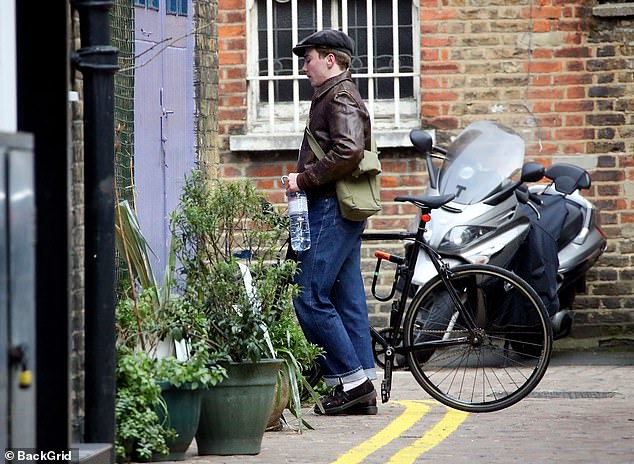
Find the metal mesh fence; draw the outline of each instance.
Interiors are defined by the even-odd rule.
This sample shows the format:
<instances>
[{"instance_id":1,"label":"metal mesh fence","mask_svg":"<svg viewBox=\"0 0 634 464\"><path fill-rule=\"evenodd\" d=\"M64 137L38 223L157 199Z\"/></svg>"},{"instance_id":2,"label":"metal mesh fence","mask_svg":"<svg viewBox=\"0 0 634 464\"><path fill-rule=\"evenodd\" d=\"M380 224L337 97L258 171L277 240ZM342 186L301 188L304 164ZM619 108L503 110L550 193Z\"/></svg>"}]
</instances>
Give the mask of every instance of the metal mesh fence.
<instances>
[{"instance_id":1,"label":"metal mesh fence","mask_svg":"<svg viewBox=\"0 0 634 464\"><path fill-rule=\"evenodd\" d=\"M117 202L127 199L134 208L134 65L134 10L133 3L128 0L115 0L114 4L110 11L111 37L111 44L119 49L119 71L115 74L114 83L115 172L115 181ZM129 274L124 260L117 254L116 264L117 286L117 291L120 295L129 289Z\"/></svg>"},{"instance_id":2,"label":"metal mesh fence","mask_svg":"<svg viewBox=\"0 0 634 464\"><path fill-rule=\"evenodd\" d=\"M115 0L110 16L111 28L111 44L119 49L119 72L116 73L114 82L115 90L115 135L116 139L115 152L115 174L118 200L127 199L133 204L134 200L133 162L134 150L134 71L133 67L134 59L134 9L130 0Z\"/></svg>"}]
</instances>

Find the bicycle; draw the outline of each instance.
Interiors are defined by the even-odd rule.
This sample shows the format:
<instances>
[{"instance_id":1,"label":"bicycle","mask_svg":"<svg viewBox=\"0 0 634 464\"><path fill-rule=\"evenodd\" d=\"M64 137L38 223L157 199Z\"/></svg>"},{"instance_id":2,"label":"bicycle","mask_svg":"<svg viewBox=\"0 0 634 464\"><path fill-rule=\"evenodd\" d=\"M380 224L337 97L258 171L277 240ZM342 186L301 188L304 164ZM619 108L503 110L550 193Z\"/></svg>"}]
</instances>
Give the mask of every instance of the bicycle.
<instances>
[{"instance_id":1,"label":"bicycle","mask_svg":"<svg viewBox=\"0 0 634 464\"><path fill-rule=\"evenodd\" d=\"M485 264L464 264L449 268L424 238L425 228L431 217L431 211L453 200L454 194L440 196L398 196L394 201L411 203L420 209L419 222L416 232L378 232L364 233L361 240L395 240L412 242L404 257L380 251L375 252L377 260L371 287L373 297L382 302L393 300L388 327L380 330L371 327L375 358L385 371L381 385L381 398L384 403L390 399L395 356L404 356L408 368L422 388L433 398L450 407L469 412L492 412L511 406L527 396L539 383L547 369L552 349L552 331L545 307L540 297L523 279L502 268ZM438 274L414 292L413 276L421 250L434 265ZM377 294L377 284L383 260L396 264L391 291L385 296Z\"/></svg>"}]
</instances>

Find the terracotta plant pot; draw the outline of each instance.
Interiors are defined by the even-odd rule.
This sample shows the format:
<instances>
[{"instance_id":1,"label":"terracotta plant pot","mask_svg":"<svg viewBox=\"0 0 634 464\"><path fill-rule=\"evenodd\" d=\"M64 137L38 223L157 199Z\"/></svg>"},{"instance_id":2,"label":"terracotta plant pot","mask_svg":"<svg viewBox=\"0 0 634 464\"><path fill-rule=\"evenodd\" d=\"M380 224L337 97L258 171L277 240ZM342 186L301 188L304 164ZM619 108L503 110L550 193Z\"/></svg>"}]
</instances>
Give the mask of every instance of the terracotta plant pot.
<instances>
[{"instance_id":1,"label":"terracotta plant pot","mask_svg":"<svg viewBox=\"0 0 634 464\"><path fill-rule=\"evenodd\" d=\"M272 411L266 427L267 430L277 428L280 424L280 419L284 410L288 405L290 398L290 387L287 375L285 369L281 369L275 388L273 400Z\"/></svg>"}]
</instances>

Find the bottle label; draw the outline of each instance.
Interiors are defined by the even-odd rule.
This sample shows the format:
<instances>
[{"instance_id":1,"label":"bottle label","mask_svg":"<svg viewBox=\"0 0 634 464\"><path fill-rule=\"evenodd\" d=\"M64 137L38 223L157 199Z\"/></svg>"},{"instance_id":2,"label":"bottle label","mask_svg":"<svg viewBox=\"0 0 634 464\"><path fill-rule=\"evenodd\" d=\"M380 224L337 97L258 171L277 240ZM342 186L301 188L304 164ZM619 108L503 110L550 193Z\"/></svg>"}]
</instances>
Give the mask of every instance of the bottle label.
<instances>
[{"instance_id":1,"label":"bottle label","mask_svg":"<svg viewBox=\"0 0 634 464\"><path fill-rule=\"evenodd\" d=\"M305 197L296 197L289 200L288 205L288 211L289 215L296 215L301 214L307 211L307 202Z\"/></svg>"},{"instance_id":2,"label":"bottle label","mask_svg":"<svg viewBox=\"0 0 634 464\"><path fill-rule=\"evenodd\" d=\"M302 214L303 210L297 201L291 201L288 206L288 210L289 216L292 215Z\"/></svg>"}]
</instances>

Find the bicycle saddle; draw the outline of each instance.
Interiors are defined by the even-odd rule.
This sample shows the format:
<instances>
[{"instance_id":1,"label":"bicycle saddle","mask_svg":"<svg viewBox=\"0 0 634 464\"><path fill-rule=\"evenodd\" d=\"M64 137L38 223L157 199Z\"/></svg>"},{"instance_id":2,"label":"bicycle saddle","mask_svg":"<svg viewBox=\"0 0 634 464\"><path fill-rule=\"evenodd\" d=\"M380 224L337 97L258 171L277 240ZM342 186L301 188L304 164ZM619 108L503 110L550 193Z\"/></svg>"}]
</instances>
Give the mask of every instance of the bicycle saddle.
<instances>
[{"instance_id":1,"label":"bicycle saddle","mask_svg":"<svg viewBox=\"0 0 634 464\"><path fill-rule=\"evenodd\" d=\"M455 194L444 194L446 195L434 196L426 196L422 195L418 196L397 196L394 200L398 202L409 202L421 208L435 209L441 207L455 198Z\"/></svg>"}]
</instances>

